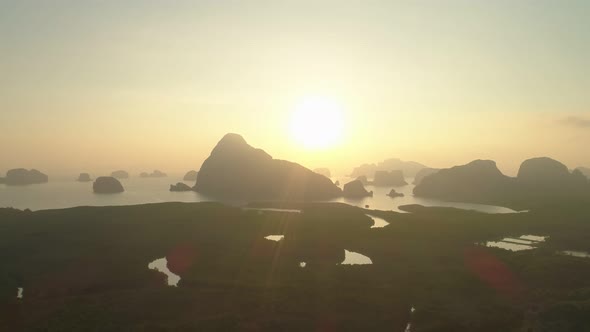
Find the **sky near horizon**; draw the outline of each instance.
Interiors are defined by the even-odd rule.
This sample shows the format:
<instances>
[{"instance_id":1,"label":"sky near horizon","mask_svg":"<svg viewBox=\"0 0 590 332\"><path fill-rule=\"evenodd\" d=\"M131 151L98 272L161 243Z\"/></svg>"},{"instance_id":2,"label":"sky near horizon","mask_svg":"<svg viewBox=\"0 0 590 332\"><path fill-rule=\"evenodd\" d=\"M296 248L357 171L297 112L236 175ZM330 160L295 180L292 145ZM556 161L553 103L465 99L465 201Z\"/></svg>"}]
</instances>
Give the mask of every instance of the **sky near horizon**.
<instances>
[{"instance_id":1,"label":"sky near horizon","mask_svg":"<svg viewBox=\"0 0 590 332\"><path fill-rule=\"evenodd\" d=\"M446 167L479 159L494 159L505 173L513 175L522 160L543 155L558 159L570 167L590 166L590 1L370 1L57 1L0 0L0 173L15 167L37 168L51 174L108 173L112 170L181 172L198 168L224 133L233 132L243 135L251 145L262 148L277 158L295 161L311 168L328 167L338 174L346 174L355 166L394 157L420 162L435 167ZM309 96L321 96L339 105L341 119L327 120L324 126L343 125L336 145L321 149L310 149L297 142L289 131L295 106Z\"/></svg>"}]
</instances>

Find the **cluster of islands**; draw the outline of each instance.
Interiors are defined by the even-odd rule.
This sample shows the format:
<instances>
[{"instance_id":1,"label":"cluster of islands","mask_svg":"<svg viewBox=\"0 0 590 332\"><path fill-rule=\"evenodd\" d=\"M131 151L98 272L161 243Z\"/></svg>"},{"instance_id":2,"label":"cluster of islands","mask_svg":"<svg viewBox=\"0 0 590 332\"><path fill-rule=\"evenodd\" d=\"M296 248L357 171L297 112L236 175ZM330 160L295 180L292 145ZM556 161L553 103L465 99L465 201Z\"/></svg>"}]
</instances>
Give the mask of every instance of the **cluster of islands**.
<instances>
[{"instance_id":1,"label":"cluster of islands","mask_svg":"<svg viewBox=\"0 0 590 332\"><path fill-rule=\"evenodd\" d=\"M238 134L228 134L221 139L198 171L189 171L180 183L170 185L170 191L194 191L212 197L217 202L152 204L111 207L84 207L35 211L0 208L0 245L4 254L0 272L0 331L117 331L172 330L275 331L590 331L590 169L581 168L571 170L558 161L544 157L525 160L515 177L505 176L490 159L444 169L429 168L421 164L392 159L356 167L349 176L355 180L342 184L332 181L329 168L311 170L293 162L275 159L266 152L251 146ZM371 197L365 186L399 187L407 184L407 179L413 179L415 196L505 206L524 213L492 214L443 207L403 206L403 213L323 202L338 197ZM98 194L122 194L128 173L122 170L94 178L89 173L81 173L76 181L93 183L91 190ZM12 169L0 181L6 185L37 185L49 181L48 176L37 170ZM141 173L141 178L166 177L163 171ZM226 199L248 202L242 206L227 206ZM388 194L394 199L400 195L393 189Z\"/></svg>"},{"instance_id":2,"label":"cluster of islands","mask_svg":"<svg viewBox=\"0 0 590 332\"><path fill-rule=\"evenodd\" d=\"M227 134L218 143L198 171L192 170L186 173L182 182L170 185L169 191L195 191L222 201L237 199L247 201L273 200L278 201L325 201L339 197L356 198L368 197L374 194L364 186L396 187L407 185L406 177L413 178L413 195L417 197L433 198L448 201L486 204L525 209L542 202L547 202L554 199L585 200L590 192L590 169L582 167L571 170L558 161L545 157L529 159L522 163L516 177L510 177L503 174L492 160L476 160L468 164L444 169L429 168L419 163L402 161L398 159L389 159L377 164L365 164L354 169L350 175L354 180L343 185L330 179L330 170L326 168L311 170L292 162L274 159L263 150L252 147L239 134ZM100 176L94 179L87 173L81 173L76 181L93 183L92 190L98 194L109 194L125 192L124 187L120 180L130 178L129 172L118 170L107 176ZM37 170L14 169L7 172L6 177L0 178L0 182L9 185L28 185L48 182L48 176ZM168 175L158 169L150 173L142 172L139 178L164 178ZM392 188L388 195L393 198L404 195Z\"/></svg>"}]
</instances>

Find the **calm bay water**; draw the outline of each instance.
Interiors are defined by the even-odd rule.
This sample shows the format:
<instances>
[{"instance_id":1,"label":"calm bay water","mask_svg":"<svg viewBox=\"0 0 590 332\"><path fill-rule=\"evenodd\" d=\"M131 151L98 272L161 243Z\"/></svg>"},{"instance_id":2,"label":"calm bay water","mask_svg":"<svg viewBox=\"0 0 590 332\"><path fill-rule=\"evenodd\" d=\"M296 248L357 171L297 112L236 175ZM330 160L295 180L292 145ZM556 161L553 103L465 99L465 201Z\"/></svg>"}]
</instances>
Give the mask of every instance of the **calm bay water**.
<instances>
[{"instance_id":1,"label":"calm bay water","mask_svg":"<svg viewBox=\"0 0 590 332\"><path fill-rule=\"evenodd\" d=\"M515 213L516 211L504 207L480 204L453 202L449 202L433 199L414 197L413 194L414 184L407 184L409 185L392 187L391 186L381 187L368 185L364 187L369 191L373 191L373 197L368 197L360 199L340 198L331 200L335 202L341 202L361 207L368 205L370 209L385 210L392 210L402 212L399 207L404 205L417 204L426 206L452 207L461 209L472 210L488 213ZM398 197L392 198L387 195L393 187L399 193L404 194L404 197ZM342 185L353 180L348 178L338 179ZM407 183L411 183L414 179L406 179Z\"/></svg>"},{"instance_id":2,"label":"calm bay water","mask_svg":"<svg viewBox=\"0 0 590 332\"><path fill-rule=\"evenodd\" d=\"M94 194L92 190L92 182L60 181L56 180L45 184L22 186L9 186L0 184L0 207L12 207L20 209L28 208L32 210L55 209L79 206L99 206L128 205L167 202L190 202L213 201L213 199L195 192L169 192L169 185L182 180L176 177L167 177L165 178L133 178L120 180L125 189L125 193L115 194ZM361 207L368 205L370 209L401 211L398 206L413 204L418 204L426 206L437 206L452 207L491 213L514 213L515 211L502 207L479 204L448 202L437 200L413 197L412 192L414 185L395 187L396 191L404 194L404 197L391 198L386 195L393 187L382 187L366 186L367 190L374 191L373 197L358 199L337 198L331 202L340 202ZM351 179L340 179L342 185ZM195 183L185 182L191 186Z\"/></svg>"},{"instance_id":3,"label":"calm bay water","mask_svg":"<svg viewBox=\"0 0 590 332\"><path fill-rule=\"evenodd\" d=\"M126 191L119 194L94 194L92 188L92 182L60 181L53 181L43 184L24 186L14 186L0 185L0 207L12 207L20 209L28 208L32 210L54 209L81 206L97 206L128 205L165 202L191 202L208 201L206 197L195 192L169 192L170 184L179 182L181 180L173 177L165 178L132 178L120 180ZM191 186L195 183L186 183Z\"/></svg>"}]
</instances>

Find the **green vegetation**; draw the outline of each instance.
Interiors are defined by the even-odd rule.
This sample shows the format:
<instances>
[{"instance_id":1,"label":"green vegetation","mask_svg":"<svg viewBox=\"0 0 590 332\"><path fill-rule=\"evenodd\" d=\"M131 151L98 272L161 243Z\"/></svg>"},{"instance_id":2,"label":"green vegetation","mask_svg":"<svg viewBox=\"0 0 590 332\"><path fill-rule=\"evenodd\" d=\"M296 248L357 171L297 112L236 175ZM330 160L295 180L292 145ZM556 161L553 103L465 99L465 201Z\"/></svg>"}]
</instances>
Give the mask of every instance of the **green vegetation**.
<instances>
[{"instance_id":1,"label":"green vegetation","mask_svg":"<svg viewBox=\"0 0 590 332\"><path fill-rule=\"evenodd\" d=\"M165 331L180 330L309 331L324 330L347 331L403 331L411 316L413 331L590 331L590 259L559 255L560 250L590 251L590 209L584 205L555 205L528 213L495 215L446 208L404 207L409 213L369 211L391 223L387 227L371 229L372 222L363 209L341 204L300 204L280 207L301 208L303 213L249 210L225 206L217 203L165 203L145 205L114 207L84 207L34 212L0 208L0 331ZM523 234L546 235L551 237L536 250L516 252L479 246L475 243ZM169 269L182 277L178 287L167 287L163 274L147 268L148 263L164 256L168 257ZM373 265L343 267L344 248L371 257ZM284 233L285 238L278 242L266 240L264 236ZM17 287L24 287L24 299L16 299ZM412 305L418 310L410 316ZM272 206L261 203L252 206Z\"/></svg>"}]
</instances>

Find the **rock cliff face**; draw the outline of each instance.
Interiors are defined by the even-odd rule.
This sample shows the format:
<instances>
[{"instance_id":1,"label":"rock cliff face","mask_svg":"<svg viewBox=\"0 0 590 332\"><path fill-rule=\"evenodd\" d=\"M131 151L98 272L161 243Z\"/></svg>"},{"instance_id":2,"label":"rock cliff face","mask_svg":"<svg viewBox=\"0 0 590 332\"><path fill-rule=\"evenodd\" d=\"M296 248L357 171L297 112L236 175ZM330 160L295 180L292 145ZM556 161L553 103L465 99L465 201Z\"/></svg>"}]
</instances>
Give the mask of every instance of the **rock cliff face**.
<instances>
[{"instance_id":1,"label":"rock cliff face","mask_svg":"<svg viewBox=\"0 0 590 332\"><path fill-rule=\"evenodd\" d=\"M361 181L357 180L354 180L344 185L343 190L343 196L349 198L360 198L364 197L373 196L373 192L372 191L370 192L365 189Z\"/></svg>"},{"instance_id":2,"label":"rock cliff face","mask_svg":"<svg viewBox=\"0 0 590 332\"><path fill-rule=\"evenodd\" d=\"M403 172L400 170L395 170L391 171L376 171L373 182L374 186L397 186L408 185L404 178Z\"/></svg>"},{"instance_id":3,"label":"rock cliff face","mask_svg":"<svg viewBox=\"0 0 590 332\"><path fill-rule=\"evenodd\" d=\"M124 189L120 182L114 177L109 177L103 176L96 179L93 184L93 189L94 193L104 194L119 193L124 192Z\"/></svg>"},{"instance_id":4,"label":"rock cliff face","mask_svg":"<svg viewBox=\"0 0 590 332\"><path fill-rule=\"evenodd\" d=\"M111 177L113 177L117 179L125 179L129 178L129 173L123 170L118 170L111 173Z\"/></svg>"},{"instance_id":5,"label":"rock cliff face","mask_svg":"<svg viewBox=\"0 0 590 332\"><path fill-rule=\"evenodd\" d=\"M333 198L341 195L341 190L327 178L312 171L298 164L287 161L274 159L263 150L254 148L248 144L239 134L227 134L218 143L200 169L194 191L220 198L250 200L268 199L275 200L320 200Z\"/></svg>"},{"instance_id":6,"label":"rock cliff face","mask_svg":"<svg viewBox=\"0 0 590 332\"><path fill-rule=\"evenodd\" d=\"M414 189L415 196L436 198L445 200L469 202L493 202L504 197L508 193L515 189L514 180L502 174L497 167L495 162L490 160L477 160L467 164L441 170L424 178Z\"/></svg>"},{"instance_id":7,"label":"rock cliff face","mask_svg":"<svg viewBox=\"0 0 590 332\"><path fill-rule=\"evenodd\" d=\"M8 171L4 180L4 183L11 185L25 185L45 183L48 182L48 176L35 169L28 170L21 168L17 169L13 169Z\"/></svg>"},{"instance_id":8,"label":"rock cliff face","mask_svg":"<svg viewBox=\"0 0 590 332\"><path fill-rule=\"evenodd\" d=\"M194 170L190 170L192 171L187 172L183 178L184 181L196 181L198 174L198 172Z\"/></svg>"}]
</instances>

